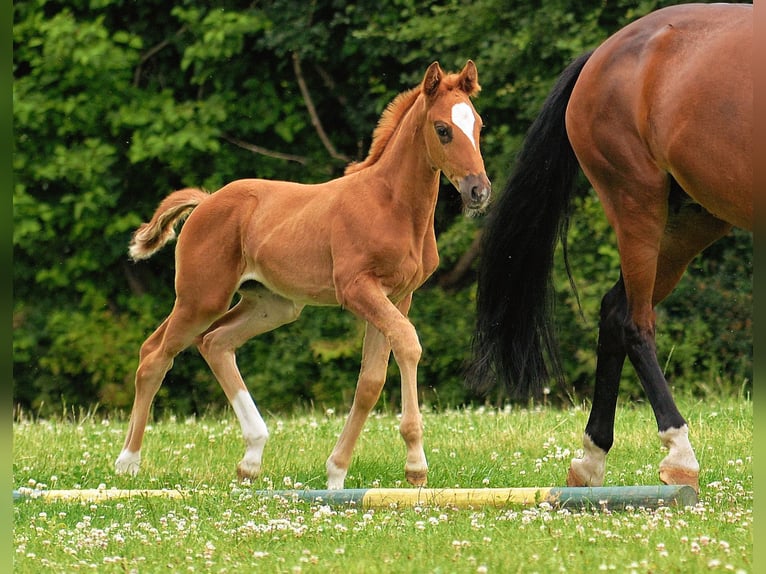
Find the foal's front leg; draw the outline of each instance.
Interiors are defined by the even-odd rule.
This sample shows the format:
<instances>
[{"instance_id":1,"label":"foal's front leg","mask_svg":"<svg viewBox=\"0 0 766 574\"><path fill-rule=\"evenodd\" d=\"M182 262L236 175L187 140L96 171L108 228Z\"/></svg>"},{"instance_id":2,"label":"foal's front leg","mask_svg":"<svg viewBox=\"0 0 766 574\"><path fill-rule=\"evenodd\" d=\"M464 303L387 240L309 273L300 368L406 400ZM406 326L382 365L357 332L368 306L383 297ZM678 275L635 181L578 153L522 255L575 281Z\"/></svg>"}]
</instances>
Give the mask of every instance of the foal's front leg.
<instances>
[{"instance_id":1,"label":"foal's front leg","mask_svg":"<svg viewBox=\"0 0 766 574\"><path fill-rule=\"evenodd\" d=\"M352 454L358 438L370 412L378 400L385 381L387 368L390 355L390 347L384 335L371 324L367 322L363 348L362 362L353 404L343 429L333 450L326 463L329 489L343 489L345 479L350 463Z\"/></svg>"},{"instance_id":2,"label":"foal's front leg","mask_svg":"<svg viewBox=\"0 0 766 574\"><path fill-rule=\"evenodd\" d=\"M422 351L418 336L414 327L406 317L411 303L412 293L399 304L399 308L406 323L394 330L396 343L392 343L394 355L401 373L402 415L400 426L400 433L405 443L407 450L407 456L405 466L405 479L414 486L426 486L428 467L423 446L423 424L419 406L417 379L417 368Z\"/></svg>"},{"instance_id":3,"label":"foal's front leg","mask_svg":"<svg viewBox=\"0 0 766 574\"><path fill-rule=\"evenodd\" d=\"M370 278L359 278L344 289L342 302L345 307L375 326L384 336L393 353L401 374L402 404L402 415L400 425L400 432L407 450L405 469L405 477L410 484L423 487L426 483L428 467L423 447L423 425L418 403L417 386L417 367L422 351L415 328L406 316L410 307L412 295L407 295L396 306L391 302L382 290L377 280Z\"/></svg>"}]
</instances>

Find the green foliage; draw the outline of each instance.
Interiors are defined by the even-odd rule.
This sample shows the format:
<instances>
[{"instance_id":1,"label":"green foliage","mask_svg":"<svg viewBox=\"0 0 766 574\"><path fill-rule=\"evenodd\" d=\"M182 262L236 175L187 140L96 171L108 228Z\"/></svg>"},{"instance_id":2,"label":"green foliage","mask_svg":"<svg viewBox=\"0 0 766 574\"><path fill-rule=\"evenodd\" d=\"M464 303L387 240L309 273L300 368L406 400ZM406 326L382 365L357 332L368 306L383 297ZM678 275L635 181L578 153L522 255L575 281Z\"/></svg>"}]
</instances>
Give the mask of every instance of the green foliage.
<instances>
[{"instance_id":1,"label":"green foliage","mask_svg":"<svg viewBox=\"0 0 766 574\"><path fill-rule=\"evenodd\" d=\"M170 247L147 262L130 263L125 252L131 234L170 190L191 184L213 190L234 179L253 176L306 182L323 181L341 174L347 160L365 157L379 114L396 94L419 83L426 66L436 59L447 69L459 69L469 57L477 62L482 91L475 103L485 122L481 145L490 178L501 189L526 130L560 70L572 59L636 17L669 2L538 0L534 2L483 0L360 2L278 0L264 4L233 0L218 3L103 0L33 0L14 3L14 189L14 401L42 413L75 404L124 408L131 402L134 370L140 344L172 308L173 254ZM720 383L738 385L751 378L752 237L738 232L712 248L692 268L675 293L659 310L658 347L671 379L702 391ZM280 410L304 402L336 407L350 403L359 366L362 326L346 312L308 308L298 322L250 342L238 355L239 366L262 408ZM436 276L415 295L411 314L425 348L420 373L423 400L440 406L470 400L462 386L462 366L468 357L473 321L474 274L470 269L454 282L446 281L471 246L483 220L463 219L455 191L445 182L435 216L442 263ZM570 387L553 391L559 397L590 392L599 300L617 277L618 259L611 232L595 198L586 194L571 227L570 256L586 320L581 318L560 261L555 275L561 340ZM195 349L181 354L154 402L157 411L200 412L225 406L223 394ZM335 154L320 139L298 84L298 68ZM398 372L392 361L385 399L398 401ZM626 368L624 387L631 397L641 394L630 368Z\"/></svg>"}]
</instances>

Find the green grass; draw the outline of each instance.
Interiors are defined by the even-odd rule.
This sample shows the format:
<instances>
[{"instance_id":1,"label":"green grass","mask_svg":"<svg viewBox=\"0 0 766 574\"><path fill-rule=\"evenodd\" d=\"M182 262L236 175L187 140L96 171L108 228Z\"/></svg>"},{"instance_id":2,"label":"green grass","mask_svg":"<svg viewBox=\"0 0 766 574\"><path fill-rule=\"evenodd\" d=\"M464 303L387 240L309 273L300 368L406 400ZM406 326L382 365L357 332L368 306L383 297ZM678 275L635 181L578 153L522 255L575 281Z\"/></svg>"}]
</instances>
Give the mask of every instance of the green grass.
<instances>
[{"instance_id":1,"label":"green grass","mask_svg":"<svg viewBox=\"0 0 766 574\"><path fill-rule=\"evenodd\" d=\"M234 469L243 452L238 423L232 414L156 421L146 433L141 474L134 478L114 475L113 462L121 447L126 427L124 418L108 418L90 413L73 422L62 420L36 421L18 415L14 424L13 486L46 489L97 488L180 488L197 490L183 501L158 498L126 499L95 503L68 503L25 500L14 503L14 572L314 572L408 573L413 572L751 572L753 543L752 401L723 396L701 400L679 397L679 406L690 423L692 440L701 465L700 502L695 508L632 509L610 512L562 510L547 507L378 509L330 508L314 503L260 499L236 484ZM503 410L475 409L425 413L425 447L430 466L429 487L563 486L570 458L578 453L588 409L515 408ZM325 488L324 463L341 428L345 413L317 412L265 417L272 435L266 449L263 473L252 488ZM619 406L615 445L608 460L606 486L657 484L657 466L663 455L649 405ZM377 413L369 420L359 442L346 483L346 488L403 487L404 450L395 413Z\"/></svg>"}]
</instances>

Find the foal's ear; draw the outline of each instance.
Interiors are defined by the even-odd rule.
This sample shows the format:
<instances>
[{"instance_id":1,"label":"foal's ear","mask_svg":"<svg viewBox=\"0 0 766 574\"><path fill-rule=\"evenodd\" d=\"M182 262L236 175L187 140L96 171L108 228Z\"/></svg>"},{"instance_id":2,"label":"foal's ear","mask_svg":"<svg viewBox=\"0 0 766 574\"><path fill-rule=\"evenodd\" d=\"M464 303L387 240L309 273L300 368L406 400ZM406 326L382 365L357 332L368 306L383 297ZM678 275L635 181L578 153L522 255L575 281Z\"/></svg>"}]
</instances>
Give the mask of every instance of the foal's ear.
<instances>
[{"instance_id":1,"label":"foal's ear","mask_svg":"<svg viewBox=\"0 0 766 574\"><path fill-rule=\"evenodd\" d=\"M480 91L481 87L478 82L478 72L475 63L469 59L460 73L458 82L459 88L471 97Z\"/></svg>"},{"instance_id":2,"label":"foal's ear","mask_svg":"<svg viewBox=\"0 0 766 574\"><path fill-rule=\"evenodd\" d=\"M430 65L425 74L422 86L422 90L426 96L430 97L436 94L440 83L444 75L444 73L437 60Z\"/></svg>"}]
</instances>

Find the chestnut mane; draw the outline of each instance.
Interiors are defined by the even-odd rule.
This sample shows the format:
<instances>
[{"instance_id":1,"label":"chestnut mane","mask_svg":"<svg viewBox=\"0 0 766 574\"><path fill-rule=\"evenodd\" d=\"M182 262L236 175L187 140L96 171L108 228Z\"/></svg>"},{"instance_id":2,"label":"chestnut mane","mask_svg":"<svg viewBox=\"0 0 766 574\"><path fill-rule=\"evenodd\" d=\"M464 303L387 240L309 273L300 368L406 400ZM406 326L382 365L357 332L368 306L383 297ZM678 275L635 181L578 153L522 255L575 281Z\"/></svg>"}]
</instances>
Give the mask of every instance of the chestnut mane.
<instances>
[{"instance_id":1,"label":"chestnut mane","mask_svg":"<svg viewBox=\"0 0 766 574\"><path fill-rule=\"evenodd\" d=\"M376 163L380 158L402 119L414 104L421 91L421 86L401 93L388 104L381 117L373 133L373 138L369 154L364 161L350 163L345 170L345 175L355 173Z\"/></svg>"}]
</instances>

